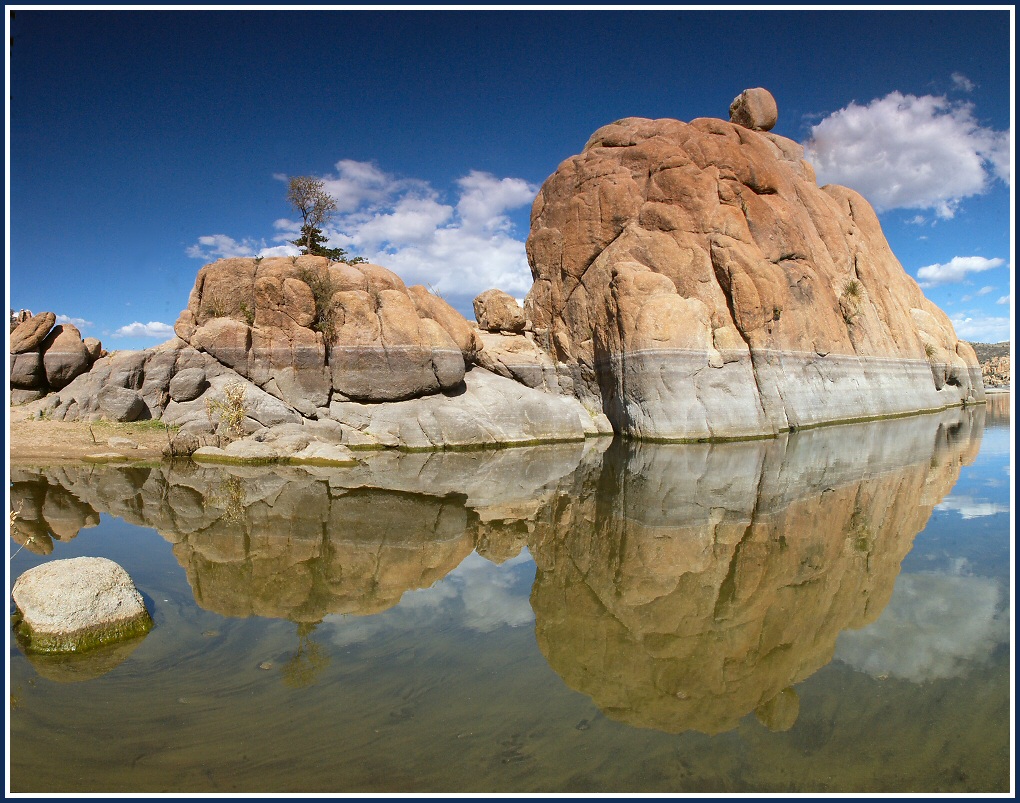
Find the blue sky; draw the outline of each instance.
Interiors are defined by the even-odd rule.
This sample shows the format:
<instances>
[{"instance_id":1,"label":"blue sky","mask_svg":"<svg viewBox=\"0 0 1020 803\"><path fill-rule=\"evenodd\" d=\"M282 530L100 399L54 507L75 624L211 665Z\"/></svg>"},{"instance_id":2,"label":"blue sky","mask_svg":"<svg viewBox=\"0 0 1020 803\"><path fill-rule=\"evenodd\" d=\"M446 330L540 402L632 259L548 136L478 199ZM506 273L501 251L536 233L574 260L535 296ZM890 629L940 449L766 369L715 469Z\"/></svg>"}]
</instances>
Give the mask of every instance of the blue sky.
<instances>
[{"instance_id":1,"label":"blue sky","mask_svg":"<svg viewBox=\"0 0 1020 803\"><path fill-rule=\"evenodd\" d=\"M821 181L852 185L877 207L891 247L928 296L950 314L962 338L990 342L1012 338L1011 130L1013 17L1006 6L976 12L932 8L904 11L760 10L381 10L371 11L53 10L10 7L17 13L8 23L8 287L10 308L53 311L112 349L149 347L168 339L202 265L220 256L287 253L297 217L285 200L287 175L318 175L338 200L340 213L328 230L334 243L397 271L408 283L430 284L470 318L473 295L495 285L522 298L532 283L524 252L531 203L541 183L599 127L622 117L727 118L730 101L745 88L764 85L776 97L780 115L774 132L809 145Z\"/></svg>"}]
</instances>

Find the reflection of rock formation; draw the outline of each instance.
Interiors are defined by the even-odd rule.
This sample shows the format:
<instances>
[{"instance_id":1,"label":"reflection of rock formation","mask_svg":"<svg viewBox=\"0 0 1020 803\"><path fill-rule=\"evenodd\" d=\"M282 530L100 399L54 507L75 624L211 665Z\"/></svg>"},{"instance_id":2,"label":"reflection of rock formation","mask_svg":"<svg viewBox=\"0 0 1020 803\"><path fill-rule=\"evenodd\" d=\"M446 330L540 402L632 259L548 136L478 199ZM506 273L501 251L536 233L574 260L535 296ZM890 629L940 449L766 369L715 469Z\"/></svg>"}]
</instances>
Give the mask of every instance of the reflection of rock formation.
<instances>
[{"instance_id":1,"label":"reflection of rock formation","mask_svg":"<svg viewBox=\"0 0 1020 803\"><path fill-rule=\"evenodd\" d=\"M1009 424L1010 420L1010 393L991 393L986 396L987 422L989 426L993 424L1002 423Z\"/></svg>"},{"instance_id":2,"label":"reflection of rock formation","mask_svg":"<svg viewBox=\"0 0 1020 803\"><path fill-rule=\"evenodd\" d=\"M50 554L53 550L53 539L65 541L75 537L80 529L95 526L99 523L99 515L91 506L82 502L60 484L38 483L35 472L11 468L10 508L16 515L10 529L10 535L15 541L31 551L40 554Z\"/></svg>"},{"instance_id":3,"label":"reflection of rock formation","mask_svg":"<svg viewBox=\"0 0 1020 803\"><path fill-rule=\"evenodd\" d=\"M585 455L598 460L599 441L487 452L394 454L387 452L366 456L364 464L352 469L204 467L189 463L150 468L118 468L106 466L70 466L39 472L21 469L11 501L29 511L81 509L98 521L97 510L109 512L130 522L157 529L171 543L200 605L221 615L281 617L310 624L334 613L371 614L393 607L407 590L428 587L457 567L477 544L495 560L515 556L526 542L530 520L538 516L562 477L571 475ZM62 532L55 512L43 525L41 512L33 512L25 525Z\"/></svg>"},{"instance_id":4,"label":"reflection of rock formation","mask_svg":"<svg viewBox=\"0 0 1020 803\"><path fill-rule=\"evenodd\" d=\"M751 710L772 730L789 729L797 713L797 695L789 688L830 661L839 631L872 622L888 602L902 560L939 499L953 486L962 461L976 453L982 409L945 415L804 432L769 441L732 444L654 447L630 444L605 463L598 488L540 529L531 546L538 570L532 596L539 645L554 669L574 688L589 695L609 717L674 733L691 729L715 734L732 728Z\"/></svg>"},{"instance_id":5,"label":"reflection of rock formation","mask_svg":"<svg viewBox=\"0 0 1020 803\"><path fill-rule=\"evenodd\" d=\"M224 615L286 617L307 628L293 663L294 684L312 682L319 660L309 626L331 613L372 614L395 605L405 591L429 586L455 568L473 550L498 563L529 547L538 567L532 598L538 643L550 664L570 686L591 696L608 715L631 724L671 731L724 732L752 710L771 730L787 730L796 721L799 705L794 685L831 660L837 635L873 621L888 603L900 565L915 536L979 447L986 411L979 407L886 422L803 431L771 440L724 444L653 445L616 443L604 454L605 441L486 452L370 454L355 468L209 467L173 463L159 468L67 467L35 473L19 470L14 483L27 509L102 511L157 530L171 541L200 605Z\"/></svg>"}]
</instances>

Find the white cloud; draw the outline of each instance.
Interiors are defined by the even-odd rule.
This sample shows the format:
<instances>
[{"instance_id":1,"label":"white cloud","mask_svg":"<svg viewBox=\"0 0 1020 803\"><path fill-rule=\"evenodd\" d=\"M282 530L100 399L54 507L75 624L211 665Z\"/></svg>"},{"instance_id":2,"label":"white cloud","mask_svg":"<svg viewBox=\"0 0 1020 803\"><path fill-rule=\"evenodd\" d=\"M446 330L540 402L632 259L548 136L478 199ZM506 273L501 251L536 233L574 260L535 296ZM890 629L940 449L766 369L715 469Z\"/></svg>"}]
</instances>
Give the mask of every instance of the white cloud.
<instances>
[{"instance_id":1,"label":"white cloud","mask_svg":"<svg viewBox=\"0 0 1020 803\"><path fill-rule=\"evenodd\" d=\"M495 176L475 169L456 181L456 198L448 202L426 181L389 175L373 163L342 160L335 164L336 173L320 176L326 190L337 200L338 214L322 228L329 247L338 247L395 271L408 284L429 284L439 293L471 297L493 286L522 297L531 289L532 279L523 241L528 232L517 233L508 212L531 205L539 188L519 178ZM250 238L239 241L223 234L203 236L187 252L191 256L208 260L228 256L295 255L300 251L289 243L300 230L300 223L284 217L274 222L273 246Z\"/></svg>"},{"instance_id":2,"label":"white cloud","mask_svg":"<svg viewBox=\"0 0 1020 803\"><path fill-rule=\"evenodd\" d=\"M61 314L56 314L56 324L69 324L74 326L79 329L93 326L92 322L81 318L71 317Z\"/></svg>"},{"instance_id":3,"label":"white cloud","mask_svg":"<svg viewBox=\"0 0 1020 803\"><path fill-rule=\"evenodd\" d=\"M518 178L501 178L476 170L457 180L457 202L447 204L427 182L392 177L370 164L346 160L336 164L342 175L322 178L330 192L343 192L347 200L342 213L325 228L331 246L340 247L393 270L409 284L430 284L438 293L475 295L494 286L522 297L531 287L532 279L525 252L524 235L517 238L508 211L532 204L538 188Z\"/></svg>"},{"instance_id":4,"label":"white cloud","mask_svg":"<svg viewBox=\"0 0 1020 803\"><path fill-rule=\"evenodd\" d=\"M1011 327L1009 318L992 316L982 317L974 317L960 314L950 319L958 337L971 342L998 343L1011 339Z\"/></svg>"},{"instance_id":5,"label":"white cloud","mask_svg":"<svg viewBox=\"0 0 1020 803\"><path fill-rule=\"evenodd\" d=\"M453 216L453 209L430 198L405 197L397 201L391 211L378 213L364 222L348 219L347 223L352 228L351 240L358 247L369 250L377 250L393 242L404 248L427 245L436 235L437 230Z\"/></svg>"},{"instance_id":6,"label":"white cloud","mask_svg":"<svg viewBox=\"0 0 1020 803\"><path fill-rule=\"evenodd\" d=\"M153 321L146 324L135 322L121 327L113 333L113 337L135 337L158 338L168 338L174 335L173 326L160 322Z\"/></svg>"},{"instance_id":7,"label":"white cloud","mask_svg":"<svg viewBox=\"0 0 1020 803\"><path fill-rule=\"evenodd\" d=\"M917 272L917 277L922 287L932 287L938 285L963 281L968 274L977 273L996 268L1004 264L1004 260L1000 258L989 259L977 256L965 257L956 256L947 263L929 265L919 268Z\"/></svg>"},{"instance_id":8,"label":"white cloud","mask_svg":"<svg viewBox=\"0 0 1020 803\"><path fill-rule=\"evenodd\" d=\"M1011 300L1009 296L1001 296L996 302L996 304L1000 304L1005 305L1009 304Z\"/></svg>"},{"instance_id":9,"label":"white cloud","mask_svg":"<svg viewBox=\"0 0 1020 803\"><path fill-rule=\"evenodd\" d=\"M534 614L530 604L529 589L517 583L517 576L513 568L530 563L530 555L523 549L521 554L498 566L473 552L438 585L405 594L401 605L407 610L442 612L448 619L454 614L465 628L487 633L500 627L517 627L534 622Z\"/></svg>"},{"instance_id":10,"label":"white cloud","mask_svg":"<svg viewBox=\"0 0 1020 803\"><path fill-rule=\"evenodd\" d=\"M534 613L530 603L529 587L525 587L525 594L514 584L515 577L510 568L530 561L530 555L523 553L499 566L473 553L458 568L463 585L461 594L464 604L464 625L470 629L487 632L503 626L516 627L532 624L534 620Z\"/></svg>"},{"instance_id":11,"label":"white cloud","mask_svg":"<svg viewBox=\"0 0 1020 803\"><path fill-rule=\"evenodd\" d=\"M301 231L301 222L285 218L281 218L274 221L273 226L276 229L288 233L286 234L296 236Z\"/></svg>"},{"instance_id":12,"label":"white cloud","mask_svg":"<svg viewBox=\"0 0 1020 803\"><path fill-rule=\"evenodd\" d=\"M999 613L1001 593L997 582L990 578L938 573L903 574L897 580L893 597L877 622L859 631L846 631L840 634L834 657L875 677L894 676L917 683L938 679L958 677L966 674L970 664L987 660L998 644L1009 641L1008 611L1003 615Z\"/></svg>"},{"instance_id":13,"label":"white cloud","mask_svg":"<svg viewBox=\"0 0 1020 803\"><path fill-rule=\"evenodd\" d=\"M326 616L323 623L334 626L330 639L336 644L341 645L365 641L388 629L400 631L418 631L441 620L447 628L451 623L478 632L488 632L505 627L513 628L533 624L534 616L530 603L530 593L533 561L526 548L517 556L497 565L473 552L464 559L459 566L429 588L410 590L403 594L398 605L380 615L365 618L345 616Z\"/></svg>"},{"instance_id":14,"label":"white cloud","mask_svg":"<svg viewBox=\"0 0 1020 803\"><path fill-rule=\"evenodd\" d=\"M199 236L197 243L187 248L185 253L190 257L207 260L222 258L256 256L256 249L250 238L239 242L224 234Z\"/></svg>"},{"instance_id":15,"label":"white cloud","mask_svg":"<svg viewBox=\"0 0 1020 803\"><path fill-rule=\"evenodd\" d=\"M290 243L300 229L300 222L294 230L273 239L283 244L276 246L267 246L264 241L247 238L239 242L226 235L206 235L198 238L198 242L186 249L187 256L208 261L224 258L239 257L252 257L295 256L301 253L300 249ZM286 228L282 224L293 223L284 219L275 222L274 227L278 229Z\"/></svg>"},{"instance_id":16,"label":"white cloud","mask_svg":"<svg viewBox=\"0 0 1020 803\"><path fill-rule=\"evenodd\" d=\"M291 244L277 246L260 248L258 256L266 257L287 256L297 256L302 253L298 247Z\"/></svg>"},{"instance_id":17,"label":"white cloud","mask_svg":"<svg viewBox=\"0 0 1020 803\"><path fill-rule=\"evenodd\" d=\"M335 166L338 173L321 177L324 183L324 189L337 201L337 209L341 214L353 212L363 206L383 203L395 194L407 192L422 186L422 182L411 180L401 180L387 174L371 162L359 162L352 160L339 160Z\"/></svg>"},{"instance_id":18,"label":"white cloud","mask_svg":"<svg viewBox=\"0 0 1020 803\"><path fill-rule=\"evenodd\" d=\"M1007 505L1001 505L982 500L977 500L968 495L958 495L952 494L944 498L942 502L936 505L935 509L945 511L957 511L963 519L971 519L995 515L1001 513L1009 513L1011 508Z\"/></svg>"},{"instance_id":19,"label":"white cloud","mask_svg":"<svg viewBox=\"0 0 1020 803\"><path fill-rule=\"evenodd\" d=\"M879 211L898 208L933 209L941 218L952 218L961 199L984 192L995 177L1009 183L1011 174L1010 133L982 127L974 118L972 104L953 102L944 97L905 95L895 91L864 106L854 103L832 114L813 127L806 150L821 183L839 183L861 192Z\"/></svg>"},{"instance_id":20,"label":"white cloud","mask_svg":"<svg viewBox=\"0 0 1020 803\"><path fill-rule=\"evenodd\" d=\"M972 92L976 85L970 79L958 72L954 72L951 76L953 82L954 88L967 92Z\"/></svg>"},{"instance_id":21,"label":"white cloud","mask_svg":"<svg viewBox=\"0 0 1020 803\"><path fill-rule=\"evenodd\" d=\"M509 223L504 214L507 210L529 205L534 201L537 189L521 179L511 178L498 179L490 174L478 171L471 171L469 175L458 180L462 193L457 205L457 211L465 227L485 231L502 230Z\"/></svg>"},{"instance_id":22,"label":"white cloud","mask_svg":"<svg viewBox=\"0 0 1020 803\"><path fill-rule=\"evenodd\" d=\"M922 215L918 214L908 219L905 222L912 225L924 225L927 223L927 219Z\"/></svg>"},{"instance_id":23,"label":"white cloud","mask_svg":"<svg viewBox=\"0 0 1020 803\"><path fill-rule=\"evenodd\" d=\"M977 291L976 295L981 296L986 295L994 291L994 286L985 286Z\"/></svg>"}]
</instances>

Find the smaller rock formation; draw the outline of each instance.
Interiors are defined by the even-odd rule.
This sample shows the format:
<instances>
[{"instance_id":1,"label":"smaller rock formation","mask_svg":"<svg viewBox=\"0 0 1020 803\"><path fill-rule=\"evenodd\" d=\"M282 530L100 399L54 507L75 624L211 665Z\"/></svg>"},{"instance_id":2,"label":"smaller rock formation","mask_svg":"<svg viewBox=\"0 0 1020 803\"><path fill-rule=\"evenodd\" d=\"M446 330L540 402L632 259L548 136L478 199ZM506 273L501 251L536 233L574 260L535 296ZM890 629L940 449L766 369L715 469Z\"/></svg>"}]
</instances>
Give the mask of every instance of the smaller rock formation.
<instances>
[{"instance_id":1,"label":"smaller rock formation","mask_svg":"<svg viewBox=\"0 0 1020 803\"><path fill-rule=\"evenodd\" d=\"M71 324L56 324L56 315L52 312L44 312L34 315L24 310L11 318L12 329L9 337L11 403L20 404L40 398L52 391L66 387L73 379L88 371L103 353L101 342L94 338L82 339L80 331Z\"/></svg>"},{"instance_id":2,"label":"smaller rock formation","mask_svg":"<svg viewBox=\"0 0 1020 803\"><path fill-rule=\"evenodd\" d=\"M526 329L526 322L523 310L514 298L507 293L497 289L491 289L482 293L474 299L473 306L478 325L483 330L491 332L498 332L521 333Z\"/></svg>"},{"instance_id":3,"label":"smaller rock formation","mask_svg":"<svg viewBox=\"0 0 1020 803\"><path fill-rule=\"evenodd\" d=\"M80 557L48 562L27 571L15 581L12 596L17 608L16 636L26 652L47 653L81 652L109 643L143 635L151 629L153 623L141 597L128 574L120 565L106 558Z\"/></svg>"},{"instance_id":4,"label":"smaller rock formation","mask_svg":"<svg viewBox=\"0 0 1020 803\"><path fill-rule=\"evenodd\" d=\"M10 354L18 354L35 349L40 345L56 322L56 315L51 312L44 312L37 315L31 315L20 322L10 335Z\"/></svg>"},{"instance_id":5,"label":"smaller rock formation","mask_svg":"<svg viewBox=\"0 0 1020 803\"><path fill-rule=\"evenodd\" d=\"M307 417L314 417L316 408L327 407L333 394L365 402L383 402L415 398L455 388L462 382L465 369L464 353L471 350L469 327L461 316L439 299L425 299L422 291L411 292L396 274L379 265L334 263L324 257L304 256L295 258L223 259L205 266L199 272L186 309L175 324L175 332L185 343L210 356Z\"/></svg>"},{"instance_id":6,"label":"smaller rock formation","mask_svg":"<svg viewBox=\"0 0 1020 803\"><path fill-rule=\"evenodd\" d=\"M755 131L769 131L776 125L778 114L777 104L773 96L765 88L745 89L730 105L730 122Z\"/></svg>"}]
</instances>

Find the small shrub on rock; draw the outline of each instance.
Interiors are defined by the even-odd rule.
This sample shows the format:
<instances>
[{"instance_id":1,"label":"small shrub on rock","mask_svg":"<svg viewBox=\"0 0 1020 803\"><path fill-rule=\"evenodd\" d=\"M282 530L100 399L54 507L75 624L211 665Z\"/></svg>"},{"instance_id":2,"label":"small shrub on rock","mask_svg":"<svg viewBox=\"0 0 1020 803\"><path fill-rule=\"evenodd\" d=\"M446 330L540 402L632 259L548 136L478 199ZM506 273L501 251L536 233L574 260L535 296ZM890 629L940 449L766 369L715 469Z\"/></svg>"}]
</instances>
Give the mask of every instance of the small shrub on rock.
<instances>
[{"instance_id":1,"label":"small shrub on rock","mask_svg":"<svg viewBox=\"0 0 1020 803\"><path fill-rule=\"evenodd\" d=\"M207 414L211 420L214 416L218 416L220 429L224 427L236 436L244 434L243 422L248 412L248 406L246 398L246 385L241 382L233 382L224 387L222 400L211 396L207 397L206 404Z\"/></svg>"}]
</instances>

